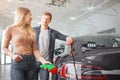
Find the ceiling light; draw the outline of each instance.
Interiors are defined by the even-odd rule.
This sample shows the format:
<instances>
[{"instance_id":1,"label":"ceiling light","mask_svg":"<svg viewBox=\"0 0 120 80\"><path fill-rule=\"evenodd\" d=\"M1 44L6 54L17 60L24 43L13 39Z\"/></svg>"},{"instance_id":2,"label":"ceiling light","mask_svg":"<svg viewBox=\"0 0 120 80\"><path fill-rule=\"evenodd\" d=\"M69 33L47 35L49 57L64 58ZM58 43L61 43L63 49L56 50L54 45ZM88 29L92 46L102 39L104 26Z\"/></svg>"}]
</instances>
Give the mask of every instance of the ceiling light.
<instances>
[{"instance_id":1,"label":"ceiling light","mask_svg":"<svg viewBox=\"0 0 120 80\"><path fill-rule=\"evenodd\" d=\"M25 0L7 0L10 1L27 1Z\"/></svg>"},{"instance_id":2,"label":"ceiling light","mask_svg":"<svg viewBox=\"0 0 120 80\"><path fill-rule=\"evenodd\" d=\"M63 6L67 3L65 2L70 2L70 0L47 0L44 2L48 5L59 6Z\"/></svg>"},{"instance_id":3,"label":"ceiling light","mask_svg":"<svg viewBox=\"0 0 120 80\"><path fill-rule=\"evenodd\" d=\"M96 8L92 5L89 5L86 9L89 11L92 11Z\"/></svg>"},{"instance_id":4,"label":"ceiling light","mask_svg":"<svg viewBox=\"0 0 120 80\"><path fill-rule=\"evenodd\" d=\"M70 20L75 20L77 18L75 17L70 17Z\"/></svg>"},{"instance_id":5,"label":"ceiling light","mask_svg":"<svg viewBox=\"0 0 120 80\"><path fill-rule=\"evenodd\" d=\"M8 2L20 2L18 3L28 2L28 0L8 0Z\"/></svg>"}]
</instances>

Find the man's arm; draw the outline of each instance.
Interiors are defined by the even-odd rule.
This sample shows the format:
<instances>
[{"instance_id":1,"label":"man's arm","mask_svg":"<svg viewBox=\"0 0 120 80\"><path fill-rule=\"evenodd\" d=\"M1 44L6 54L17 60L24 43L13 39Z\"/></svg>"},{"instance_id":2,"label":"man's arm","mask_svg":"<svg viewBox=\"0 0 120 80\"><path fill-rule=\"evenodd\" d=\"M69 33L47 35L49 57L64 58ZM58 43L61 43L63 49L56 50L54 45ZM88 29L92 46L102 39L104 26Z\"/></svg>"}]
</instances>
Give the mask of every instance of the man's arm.
<instances>
[{"instance_id":1,"label":"man's arm","mask_svg":"<svg viewBox=\"0 0 120 80\"><path fill-rule=\"evenodd\" d=\"M57 31L55 31L56 37L58 39L66 41L66 44L69 45L73 42L73 39L72 38L61 33Z\"/></svg>"},{"instance_id":2,"label":"man's arm","mask_svg":"<svg viewBox=\"0 0 120 80\"><path fill-rule=\"evenodd\" d=\"M55 34L57 39L63 40L66 41L66 39L67 35L65 35L55 30Z\"/></svg>"}]
</instances>

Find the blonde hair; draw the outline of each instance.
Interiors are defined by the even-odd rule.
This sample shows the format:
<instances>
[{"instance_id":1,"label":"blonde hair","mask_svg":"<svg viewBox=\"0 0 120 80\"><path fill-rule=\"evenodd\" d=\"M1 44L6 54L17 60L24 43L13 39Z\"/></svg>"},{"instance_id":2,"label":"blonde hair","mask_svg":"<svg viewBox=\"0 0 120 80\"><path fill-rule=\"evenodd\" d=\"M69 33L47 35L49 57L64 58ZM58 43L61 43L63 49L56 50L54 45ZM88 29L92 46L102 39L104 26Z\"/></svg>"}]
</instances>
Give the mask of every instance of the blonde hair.
<instances>
[{"instance_id":1,"label":"blonde hair","mask_svg":"<svg viewBox=\"0 0 120 80\"><path fill-rule=\"evenodd\" d=\"M17 27L25 26L24 25L24 19L27 14L31 12L30 11L28 8L22 7L18 7L20 8L17 8L15 15L14 21L14 25ZM26 24L25 27L26 28L29 35L26 36L30 36L33 40L35 37L34 32L32 28L31 24Z\"/></svg>"}]
</instances>

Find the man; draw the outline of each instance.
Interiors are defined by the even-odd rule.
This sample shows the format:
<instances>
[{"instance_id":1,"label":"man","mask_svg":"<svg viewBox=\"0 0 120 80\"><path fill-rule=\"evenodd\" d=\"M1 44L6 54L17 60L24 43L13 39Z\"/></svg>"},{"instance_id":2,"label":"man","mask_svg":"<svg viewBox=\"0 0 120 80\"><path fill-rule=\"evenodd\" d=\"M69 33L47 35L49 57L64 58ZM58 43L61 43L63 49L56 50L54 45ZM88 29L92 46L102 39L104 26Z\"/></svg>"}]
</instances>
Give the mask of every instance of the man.
<instances>
[{"instance_id":1,"label":"man","mask_svg":"<svg viewBox=\"0 0 120 80\"><path fill-rule=\"evenodd\" d=\"M34 27L35 32L36 36L36 41L37 47L42 55L44 59L48 60L52 62L53 62L54 49L55 45L55 39L58 39L66 41L67 46L68 45L72 43L72 38L62 34L59 32L55 30L50 28L49 25L52 19L52 17L51 13L47 12L45 12L42 14L41 25L37 27ZM40 80L49 80L49 73L48 71L44 69L40 69Z\"/></svg>"}]
</instances>

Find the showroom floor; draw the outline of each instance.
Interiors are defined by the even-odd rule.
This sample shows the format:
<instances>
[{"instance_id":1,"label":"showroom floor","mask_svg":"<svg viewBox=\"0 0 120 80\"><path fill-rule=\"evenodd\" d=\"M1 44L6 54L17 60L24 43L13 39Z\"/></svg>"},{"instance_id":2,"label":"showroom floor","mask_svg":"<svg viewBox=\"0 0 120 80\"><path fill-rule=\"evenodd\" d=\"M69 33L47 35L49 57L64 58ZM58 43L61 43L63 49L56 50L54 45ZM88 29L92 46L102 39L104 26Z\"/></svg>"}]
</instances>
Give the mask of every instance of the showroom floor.
<instances>
[{"instance_id":1,"label":"showroom floor","mask_svg":"<svg viewBox=\"0 0 120 80\"><path fill-rule=\"evenodd\" d=\"M0 80L10 80L10 65L0 65Z\"/></svg>"},{"instance_id":2,"label":"showroom floor","mask_svg":"<svg viewBox=\"0 0 120 80\"><path fill-rule=\"evenodd\" d=\"M10 65L0 65L0 80L10 80ZM120 80L120 75L116 75L116 78L110 79L109 80ZM117 72L115 71L116 73L120 73L117 71ZM50 76L50 77L52 77ZM110 74L110 73L109 73ZM51 78L50 78L51 79Z\"/></svg>"},{"instance_id":3,"label":"showroom floor","mask_svg":"<svg viewBox=\"0 0 120 80\"><path fill-rule=\"evenodd\" d=\"M0 65L0 80L11 80L10 77L10 64L6 64L8 65ZM50 73L50 78L51 76L51 75ZM51 80L51 78L50 79Z\"/></svg>"}]
</instances>

